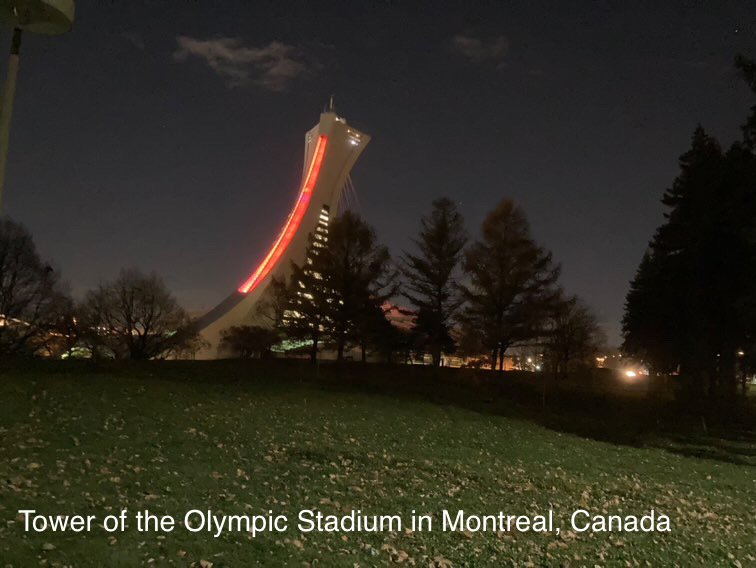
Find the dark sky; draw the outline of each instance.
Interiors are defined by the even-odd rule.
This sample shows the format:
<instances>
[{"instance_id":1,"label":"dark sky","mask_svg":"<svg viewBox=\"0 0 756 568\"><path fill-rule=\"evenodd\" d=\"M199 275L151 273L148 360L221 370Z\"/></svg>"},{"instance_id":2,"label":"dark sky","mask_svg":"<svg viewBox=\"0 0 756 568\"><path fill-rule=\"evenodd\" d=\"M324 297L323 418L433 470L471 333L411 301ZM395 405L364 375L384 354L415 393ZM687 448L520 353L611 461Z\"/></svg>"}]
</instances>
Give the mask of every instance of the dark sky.
<instances>
[{"instance_id":1,"label":"dark sky","mask_svg":"<svg viewBox=\"0 0 756 568\"><path fill-rule=\"evenodd\" d=\"M598 311L612 342L617 343L625 293L648 240L662 219L661 194L677 174L677 161L698 122L727 144L734 139L753 101L731 66L736 52L756 56L756 4L752 2L695 2L347 3L215 1L117 2L79 0L74 31L60 38L24 37L6 189L6 212L32 229L42 254L57 265L77 295L129 265L158 271L188 310L209 309L239 285L271 243L293 202L301 172L303 137L333 92L338 112L374 138L352 173L362 212L394 254L405 248L434 197L447 196L458 201L474 236L484 215L503 197L514 198L528 213L534 235L562 263L564 287L583 296Z\"/></svg>"}]
</instances>

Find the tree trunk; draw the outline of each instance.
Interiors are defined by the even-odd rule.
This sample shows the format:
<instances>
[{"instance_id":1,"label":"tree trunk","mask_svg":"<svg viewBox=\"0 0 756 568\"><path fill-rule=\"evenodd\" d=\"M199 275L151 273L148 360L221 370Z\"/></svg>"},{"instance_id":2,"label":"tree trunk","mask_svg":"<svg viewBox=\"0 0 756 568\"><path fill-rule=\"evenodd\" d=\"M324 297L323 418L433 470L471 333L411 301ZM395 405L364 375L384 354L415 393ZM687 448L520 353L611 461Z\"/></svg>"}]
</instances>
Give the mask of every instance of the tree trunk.
<instances>
[{"instance_id":1,"label":"tree trunk","mask_svg":"<svg viewBox=\"0 0 756 568\"><path fill-rule=\"evenodd\" d=\"M498 354L498 348L494 348L492 351L491 360L491 371L496 371L497 360Z\"/></svg>"},{"instance_id":2,"label":"tree trunk","mask_svg":"<svg viewBox=\"0 0 756 568\"><path fill-rule=\"evenodd\" d=\"M434 347L431 352L433 364L434 367L440 367L441 363L441 349L437 347Z\"/></svg>"},{"instance_id":3,"label":"tree trunk","mask_svg":"<svg viewBox=\"0 0 756 568\"><path fill-rule=\"evenodd\" d=\"M310 356L310 360L313 365L317 362L318 346L318 339L313 339L313 344L311 348Z\"/></svg>"},{"instance_id":4,"label":"tree trunk","mask_svg":"<svg viewBox=\"0 0 756 568\"><path fill-rule=\"evenodd\" d=\"M364 363L366 362L366 345L363 341L360 346L361 348L361 362Z\"/></svg>"}]
</instances>

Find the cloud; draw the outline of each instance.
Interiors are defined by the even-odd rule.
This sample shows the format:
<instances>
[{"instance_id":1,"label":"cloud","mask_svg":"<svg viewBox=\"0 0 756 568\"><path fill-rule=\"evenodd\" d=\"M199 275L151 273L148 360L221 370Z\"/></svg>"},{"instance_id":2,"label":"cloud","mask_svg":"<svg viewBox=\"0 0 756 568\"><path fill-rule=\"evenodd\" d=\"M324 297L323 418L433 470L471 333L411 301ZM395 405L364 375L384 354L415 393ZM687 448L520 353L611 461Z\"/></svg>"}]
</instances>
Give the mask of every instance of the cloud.
<instances>
[{"instance_id":1,"label":"cloud","mask_svg":"<svg viewBox=\"0 0 756 568\"><path fill-rule=\"evenodd\" d=\"M185 61L191 57L200 58L232 87L246 84L251 82L270 91L285 91L291 82L307 73L311 67L299 51L294 47L275 40L263 47L246 46L240 38L222 38L202 40L180 35L177 39L178 47L172 57L177 61Z\"/></svg>"},{"instance_id":2,"label":"cloud","mask_svg":"<svg viewBox=\"0 0 756 568\"><path fill-rule=\"evenodd\" d=\"M505 36L501 35L489 38L478 37L469 33L456 34L452 39L452 46L454 50L470 60L476 62L480 62L484 60L492 60L499 61L506 57L509 50L509 42Z\"/></svg>"}]
</instances>

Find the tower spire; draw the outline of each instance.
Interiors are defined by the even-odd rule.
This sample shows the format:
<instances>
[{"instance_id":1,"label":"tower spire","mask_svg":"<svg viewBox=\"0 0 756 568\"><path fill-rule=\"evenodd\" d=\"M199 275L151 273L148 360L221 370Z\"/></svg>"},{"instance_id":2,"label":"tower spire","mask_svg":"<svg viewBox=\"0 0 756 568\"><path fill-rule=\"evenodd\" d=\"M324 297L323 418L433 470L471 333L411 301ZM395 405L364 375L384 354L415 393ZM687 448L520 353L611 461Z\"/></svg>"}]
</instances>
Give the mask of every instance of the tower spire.
<instances>
[{"instance_id":1,"label":"tower spire","mask_svg":"<svg viewBox=\"0 0 756 568\"><path fill-rule=\"evenodd\" d=\"M329 112L335 112L334 103L334 96L333 93L330 97L329 106Z\"/></svg>"}]
</instances>

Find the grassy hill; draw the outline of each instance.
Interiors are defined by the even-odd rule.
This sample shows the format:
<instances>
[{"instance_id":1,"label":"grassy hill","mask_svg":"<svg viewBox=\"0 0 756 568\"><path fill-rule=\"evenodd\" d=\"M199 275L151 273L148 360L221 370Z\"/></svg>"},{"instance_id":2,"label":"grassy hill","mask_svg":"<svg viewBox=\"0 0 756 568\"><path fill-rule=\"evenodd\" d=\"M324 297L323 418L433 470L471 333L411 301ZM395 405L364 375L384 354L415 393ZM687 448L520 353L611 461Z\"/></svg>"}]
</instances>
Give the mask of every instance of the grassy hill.
<instances>
[{"instance_id":1,"label":"grassy hill","mask_svg":"<svg viewBox=\"0 0 756 568\"><path fill-rule=\"evenodd\" d=\"M275 565L374 566L394 561L424 566L545 565L657 565L661 564L746 566L756 564L756 534L752 507L756 501L756 469L751 466L687 457L662 449L610 444L555 431L518 418L425 401L421 397L391 396L299 380L296 365L274 373L269 367L228 363L183 363L118 367L97 372L71 366L4 372L0 377L0 558L4 566L132 565L221 566ZM440 520L441 509L486 513L532 514L553 509L561 535L528 532L490 533L429 532L300 534L294 525L282 534L190 534L180 527L168 534L127 532L111 534L98 527L89 534L25 534L17 510L34 508L41 514L103 514L143 510L182 517L189 508L231 514L285 513L294 521L299 509L317 509L327 514L344 514L355 508L369 514L400 514L407 520L412 509ZM672 533L577 533L569 529L569 515L577 508L620 515L641 514L652 508L672 518Z\"/></svg>"}]
</instances>

